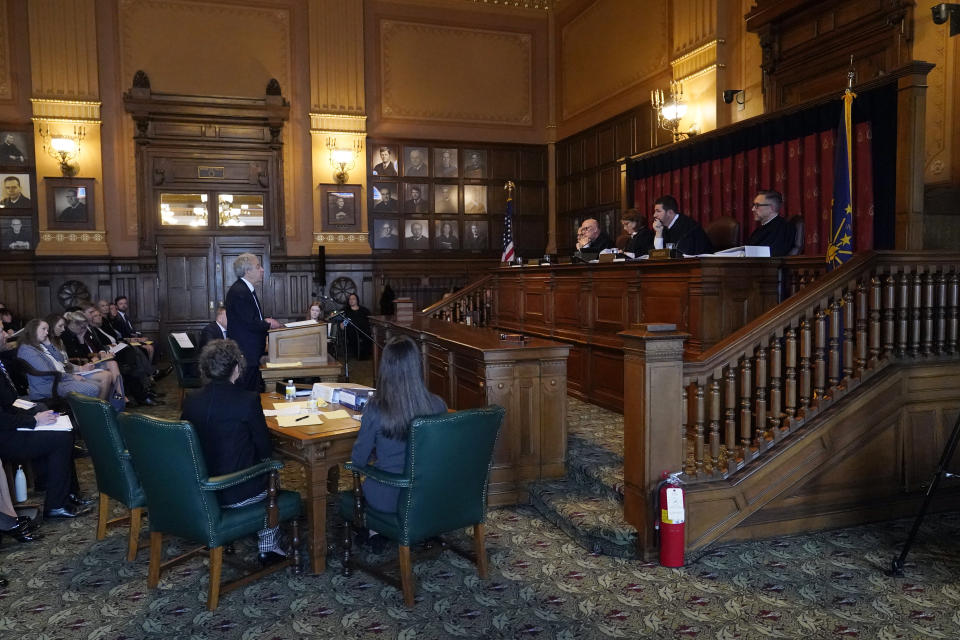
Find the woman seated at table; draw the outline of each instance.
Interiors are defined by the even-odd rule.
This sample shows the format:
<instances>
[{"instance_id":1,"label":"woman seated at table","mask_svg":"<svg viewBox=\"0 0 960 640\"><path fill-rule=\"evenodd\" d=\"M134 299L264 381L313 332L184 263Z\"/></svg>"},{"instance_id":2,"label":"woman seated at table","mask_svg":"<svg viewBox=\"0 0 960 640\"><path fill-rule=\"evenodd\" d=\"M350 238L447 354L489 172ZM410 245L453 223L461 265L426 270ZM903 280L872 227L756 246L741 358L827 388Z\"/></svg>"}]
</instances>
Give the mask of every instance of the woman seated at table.
<instances>
[{"instance_id":1,"label":"woman seated at table","mask_svg":"<svg viewBox=\"0 0 960 640\"><path fill-rule=\"evenodd\" d=\"M381 355L376 392L364 408L361 425L351 456L354 465L366 465L373 460L373 467L392 473L402 473L404 469L409 425L414 418L444 413L447 408L443 400L429 391L424 384L421 352L413 340L405 336L397 336L388 341ZM362 487L366 503L375 510L391 513L398 511L399 489L381 484L372 479L366 479Z\"/></svg>"},{"instance_id":2,"label":"woman seated at table","mask_svg":"<svg viewBox=\"0 0 960 640\"><path fill-rule=\"evenodd\" d=\"M199 362L201 372L208 383L201 389L191 393L184 399L181 419L189 421L196 430L210 476L218 476L245 469L271 456L272 448L259 395L235 385L244 366L244 358L235 341L222 339L209 342L201 351ZM268 476L260 476L218 492L219 503L225 508L238 508L266 500ZM267 527L265 522L265 528L259 531L259 560L265 564L281 560L287 556L279 545L279 527Z\"/></svg>"},{"instance_id":3,"label":"woman seated at table","mask_svg":"<svg viewBox=\"0 0 960 640\"><path fill-rule=\"evenodd\" d=\"M369 319L370 314L369 310L359 304L359 300L357 294L349 294L347 305L343 309L343 320L339 326L343 329L346 348L351 356L358 359L365 359L369 356L371 348L370 340L366 337L371 334Z\"/></svg>"},{"instance_id":4,"label":"woman seated at table","mask_svg":"<svg viewBox=\"0 0 960 640\"><path fill-rule=\"evenodd\" d=\"M67 372L86 371L97 368L97 373L86 377L88 379L94 381L99 385L108 389L107 397L116 410L121 411L125 409L124 389L120 372L115 360L107 360L94 364L75 365L69 361L66 348L62 338L66 331L66 321L64 317L58 314L50 314L45 319L49 327L48 340L44 345L52 356L63 363Z\"/></svg>"},{"instance_id":5,"label":"woman seated at table","mask_svg":"<svg viewBox=\"0 0 960 640\"><path fill-rule=\"evenodd\" d=\"M28 363L37 371L46 372L56 371L62 374L58 387L58 395L63 396L70 392L74 392L93 397L107 398L112 384L108 374L99 380L88 380L81 376L68 372L63 362L51 354L47 348L49 327L46 321L39 319L29 321L21 335L17 356ZM52 397L54 376L27 375L29 386L28 396L32 401ZM80 370L85 371L93 369L93 365L84 365ZM102 375L100 371L92 376Z\"/></svg>"}]
</instances>

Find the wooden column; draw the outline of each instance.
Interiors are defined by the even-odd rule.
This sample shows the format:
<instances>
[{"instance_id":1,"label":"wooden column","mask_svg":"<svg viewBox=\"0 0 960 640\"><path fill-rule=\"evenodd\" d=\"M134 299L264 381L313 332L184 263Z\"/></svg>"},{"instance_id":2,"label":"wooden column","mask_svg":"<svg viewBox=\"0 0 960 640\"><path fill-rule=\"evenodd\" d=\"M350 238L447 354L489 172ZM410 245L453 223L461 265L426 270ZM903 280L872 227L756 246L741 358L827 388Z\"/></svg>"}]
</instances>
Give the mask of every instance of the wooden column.
<instances>
[{"instance_id":1,"label":"wooden column","mask_svg":"<svg viewBox=\"0 0 960 640\"><path fill-rule=\"evenodd\" d=\"M895 248L899 250L919 250L923 248L923 224L924 174L925 156L924 152L927 75L934 65L923 62L913 62L910 73L898 79L896 181L896 196L895 213L896 219Z\"/></svg>"},{"instance_id":2,"label":"wooden column","mask_svg":"<svg viewBox=\"0 0 960 640\"><path fill-rule=\"evenodd\" d=\"M625 479L624 518L638 530L638 548L643 557L648 558L654 554L656 542L654 527L654 491L663 471L675 472L681 469L685 455L683 444L683 348L689 334L677 331L674 324L641 324L640 328L619 333L624 342L624 388L632 390L624 396L624 473Z\"/></svg>"}]
</instances>

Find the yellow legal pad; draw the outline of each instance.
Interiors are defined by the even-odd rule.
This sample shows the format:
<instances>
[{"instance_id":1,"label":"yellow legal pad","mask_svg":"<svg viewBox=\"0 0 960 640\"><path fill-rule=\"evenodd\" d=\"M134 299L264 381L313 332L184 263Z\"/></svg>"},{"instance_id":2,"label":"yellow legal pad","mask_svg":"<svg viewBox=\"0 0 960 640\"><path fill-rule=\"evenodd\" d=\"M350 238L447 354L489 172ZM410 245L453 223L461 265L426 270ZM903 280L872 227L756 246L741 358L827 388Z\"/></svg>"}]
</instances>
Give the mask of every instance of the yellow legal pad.
<instances>
[{"instance_id":1,"label":"yellow legal pad","mask_svg":"<svg viewBox=\"0 0 960 640\"><path fill-rule=\"evenodd\" d=\"M277 416L276 419L279 427L294 427L318 425L324 424L319 415L315 414L305 414L298 416Z\"/></svg>"}]
</instances>

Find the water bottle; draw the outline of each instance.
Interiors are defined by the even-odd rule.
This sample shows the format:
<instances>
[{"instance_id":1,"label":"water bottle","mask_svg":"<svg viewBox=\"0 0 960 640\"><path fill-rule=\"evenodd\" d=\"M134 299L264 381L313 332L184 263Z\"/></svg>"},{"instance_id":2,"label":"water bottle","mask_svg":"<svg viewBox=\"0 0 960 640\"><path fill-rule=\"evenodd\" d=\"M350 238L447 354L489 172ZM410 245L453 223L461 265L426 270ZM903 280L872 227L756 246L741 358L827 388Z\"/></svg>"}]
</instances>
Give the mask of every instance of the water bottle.
<instances>
[{"instance_id":1,"label":"water bottle","mask_svg":"<svg viewBox=\"0 0 960 640\"><path fill-rule=\"evenodd\" d=\"M15 501L19 503L27 500L27 486L26 477L21 465L20 465L15 475Z\"/></svg>"},{"instance_id":2,"label":"water bottle","mask_svg":"<svg viewBox=\"0 0 960 640\"><path fill-rule=\"evenodd\" d=\"M296 394L296 389L292 380L288 380L285 389L285 400L290 401L295 400Z\"/></svg>"},{"instance_id":3,"label":"water bottle","mask_svg":"<svg viewBox=\"0 0 960 640\"><path fill-rule=\"evenodd\" d=\"M310 403L308 409L310 413L316 413L318 410L318 405L319 393L315 384L311 389Z\"/></svg>"}]
</instances>

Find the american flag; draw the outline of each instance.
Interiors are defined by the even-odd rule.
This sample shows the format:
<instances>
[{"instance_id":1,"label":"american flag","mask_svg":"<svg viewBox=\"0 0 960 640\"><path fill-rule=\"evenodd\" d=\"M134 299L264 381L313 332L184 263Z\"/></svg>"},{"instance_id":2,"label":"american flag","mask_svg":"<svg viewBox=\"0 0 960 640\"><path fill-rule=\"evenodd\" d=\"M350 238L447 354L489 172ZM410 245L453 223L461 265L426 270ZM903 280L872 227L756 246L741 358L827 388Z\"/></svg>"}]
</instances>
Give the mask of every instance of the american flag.
<instances>
[{"instance_id":1,"label":"american flag","mask_svg":"<svg viewBox=\"0 0 960 640\"><path fill-rule=\"evenodd\" d=\"M512 233L513 195L514 186L512 182L508 182L506 186L507 194L505 220L503 235L503 250L501 258L501 263L510 263L514 258L515 254L515 250Z\"/></svg>"}]
</instances>

